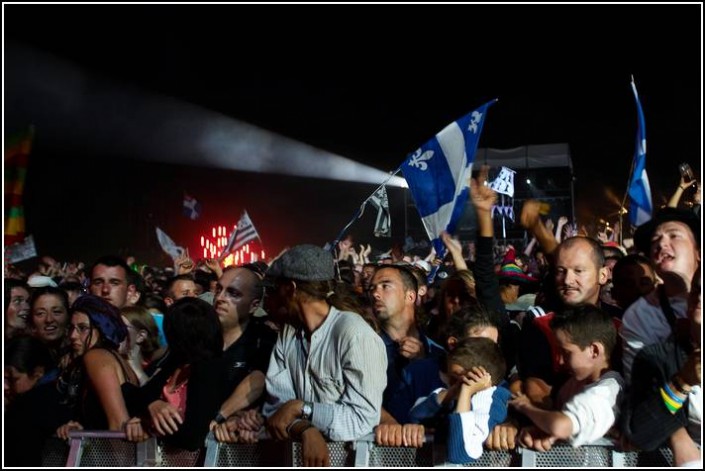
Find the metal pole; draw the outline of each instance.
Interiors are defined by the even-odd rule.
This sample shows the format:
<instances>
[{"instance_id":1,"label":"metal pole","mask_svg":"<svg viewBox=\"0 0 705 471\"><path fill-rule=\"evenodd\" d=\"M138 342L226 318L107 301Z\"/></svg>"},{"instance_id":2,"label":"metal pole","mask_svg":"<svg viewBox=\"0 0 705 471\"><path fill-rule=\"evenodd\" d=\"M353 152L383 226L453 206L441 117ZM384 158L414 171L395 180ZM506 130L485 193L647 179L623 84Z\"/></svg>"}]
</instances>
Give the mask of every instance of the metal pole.
<instances>
[{"instance_id":1,"label":"metal pole","mask_svg":"<svg viewBox=\"0 0 705 471\"><path fill-rule=\"evenodd\" d=\"M404 241L405 243L408 236L408 195L407 197L408 188L402 188L403 193L404 211Z\"/></svg>"},{"instance_id":2,"label":"metal pole","mask_svg":"<svg viewBox=\"0 0 705 471\"><path fill-rule=\"evenodd\" d=\"M506 220L505 215L500 212L500 215L502 219L502 223L503 237L505 244L506 242ZM504 194L502 194L501 197L501 208L503 212L505 205L504 198Z\"/></svg>"}]
</instances>

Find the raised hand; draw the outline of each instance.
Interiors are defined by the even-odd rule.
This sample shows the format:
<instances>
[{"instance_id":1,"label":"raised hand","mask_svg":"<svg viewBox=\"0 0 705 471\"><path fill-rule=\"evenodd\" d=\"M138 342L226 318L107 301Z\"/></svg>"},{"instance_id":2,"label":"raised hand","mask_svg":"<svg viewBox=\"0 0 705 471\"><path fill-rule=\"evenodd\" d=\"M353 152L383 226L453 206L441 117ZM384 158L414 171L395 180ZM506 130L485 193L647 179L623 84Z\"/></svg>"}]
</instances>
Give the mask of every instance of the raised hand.
<instances>
[{"instance_id":1,"label":"raised hand","mask_svg":"<svg viewBox=\"0 0 705 471\"><path fill-rule=\"evenodd\" d=\"M188 274L193 270L194 266L194 262L190 257L188 253L188 249L182 253L175 261L175 267L177 275Z\"/></svg>"},{"instance_id":2,"label":"raised hand","mask_svg":"<svg viewBox=\"0 0 705 471\"><path fill-rule=\"evenodd\" d=\"M490 212L497 199L497 193L487 185L489 166L483 165L476 179L472 178L469 179L470 193L471 200L476 210Z\"/></svg>"},{"instance_id":3,"label":"raised hand","mask_svg":"<svg viewBox=\"0 0 705 471\"><path fill-rule=\"evenodd\" d=\"M523 205L520 220L521 225L526 228L533 231L536 228L541 224L540 213L541 202L537 200L530 200L525 201Z\"/></svg>"},{"instance_id":4,"label":"raised hand","mask_svg":"<svg viewBox=\"0 0 705 471\"><path fill-rule=\"evenodd\" d=\"M441 238L444 244L448 250L450 254L462 254L462 246L459 240L455 239L448 232L444 231L441 234Z\"/></svg>"},{"instance_id":5,"label":"raised hand","mask_svg":"<svg viewBox=\"0 0 705 471\"><path fill-rule=\"evenodd\" d=\"M461 390L466 387L471 395L488 388L492 386L491 375L482 367L473 367L465 373L462 379L463 386L461 386Z\"/></svg>"}]
</instances>

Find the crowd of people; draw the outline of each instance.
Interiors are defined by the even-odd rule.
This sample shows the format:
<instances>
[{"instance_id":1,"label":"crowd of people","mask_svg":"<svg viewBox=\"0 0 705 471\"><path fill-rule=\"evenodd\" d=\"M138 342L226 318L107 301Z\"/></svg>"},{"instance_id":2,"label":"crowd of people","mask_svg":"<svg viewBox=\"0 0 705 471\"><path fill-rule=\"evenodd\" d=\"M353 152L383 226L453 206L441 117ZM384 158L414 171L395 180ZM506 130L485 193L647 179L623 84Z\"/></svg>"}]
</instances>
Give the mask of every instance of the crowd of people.
<instances>
[{"instance_id":1,"label":"crowd of people","mask_svg":"<svg viewBox=\"0 0 705 471\"><path fill-rule=\"evenodd\" d=\"M4 379L5 466L41 466L41 448L48 437L83 429L124 431L128 440L138 442L155 435L165 443L188 450L202 449L209 430L221 442L251 443L264 438L301 440L304 466L329 466L327 441L348 441L371 435L379 445L421 447L429 430L447 444L447 462L463 464L479 459L485 449L508 450L521 446L545 452L561 440L577 447L607 436L622 448L650 450L667 445L673 452L675 466L701 467L701 337L700 205L678 209L681 191L648 222L638 227L629 250L613 235L573 233L566 217L553 226L541 213L541 202L530 200L522 206L520 220L533 239L524 247L502 246L498 249L491 213L498 196L487 184L487 167L471 180L470 201L477 215L477 233L471 247L443 233L448 258L409 256L397 249L372 262L370 247L355 251L349 238L332 251L308 244L293 246L271 261L222 268L217 260L176 259L174 268L135 267L133 260L104 256L88 267L80 263L61 264L46 256L29 278L10 266L5 266ZM694 183L680 181L682 190Z\"/></svg>"}]
</instances>

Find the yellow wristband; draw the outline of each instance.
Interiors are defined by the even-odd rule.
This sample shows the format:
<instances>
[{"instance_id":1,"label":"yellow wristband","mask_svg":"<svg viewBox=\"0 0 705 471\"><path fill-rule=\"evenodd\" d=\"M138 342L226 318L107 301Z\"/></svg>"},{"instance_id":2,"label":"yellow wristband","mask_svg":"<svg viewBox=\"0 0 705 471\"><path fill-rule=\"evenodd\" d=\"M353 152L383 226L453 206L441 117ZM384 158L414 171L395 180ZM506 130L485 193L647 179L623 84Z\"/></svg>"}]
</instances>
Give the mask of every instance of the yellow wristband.
<instances>
[{"instance_id":1,"label":"yellow wristband","mask_svg":"<svg viewBox=\"0 0 705 471\"><path fill-rule=\"evenodd\" d=\"M664 403L671 413L674 413L678 411L682 406L682 404L679 404L672 400L663 388L660 388L660 392L662 399Z\"/></svg>"}]
</instances>

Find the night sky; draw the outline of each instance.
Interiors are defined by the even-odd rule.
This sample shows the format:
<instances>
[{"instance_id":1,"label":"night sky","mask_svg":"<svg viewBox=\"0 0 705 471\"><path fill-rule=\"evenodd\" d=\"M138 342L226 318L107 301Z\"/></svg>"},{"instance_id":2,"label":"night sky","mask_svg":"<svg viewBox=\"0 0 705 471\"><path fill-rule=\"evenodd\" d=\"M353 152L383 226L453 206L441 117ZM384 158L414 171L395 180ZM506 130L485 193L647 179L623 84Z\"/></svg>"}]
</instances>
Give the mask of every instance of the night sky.
<instances>
[{"instance_id":1,"label":"night sky","mask_svg":"<svg viewBox=\"0 0 705 471\"><path fill-rule=\"evenodd\" d=\"M205 108L385 171L396 169L405 157L446 125L492 98L500 98L488 114L479 147L508 149L526 144L569 143L576 180L576 205L581 215L605 217L617 209L614 200L623 196L634 151L636 113L629 80L634 75L646 117L647 165L655 205L663 203L678 184L678 162L688 162L700 176L702 148L702 9L700 5L407 5L403 6L265 5L4 5L4 135L11 135L33 123L37 129L25 190L26 223L40 250L61 259L78 258L88 261L105 253L132 253L150 263L166 263L153 234L157 224L179 243L195 249L197 234L214 224L234 224L246 208L271 254L302 241L319 244L334 239L375 185L220 170L204 164L180 165L145 161L124 142L139 135L141 144L162 145L167 156L170 142L149 142L155 123L134 121L138 131L126 135L111 125L115 108L76 120L86 126L61 126L76 104L65 100L61 110L48 109L41 93L66 94L65 81L53 80L52 68L40 63L49 56L82 72L71 80L71 97L100 90L129 90L158 95ZM404 234L402 190L390 190L395 241ZM180 214L184 190L203 203L203 217L194 224ZM359 240L387 249L389 240L375 241L368 235L373 221L372 210L353 232Z\"/></svg>"}]
</instances>

